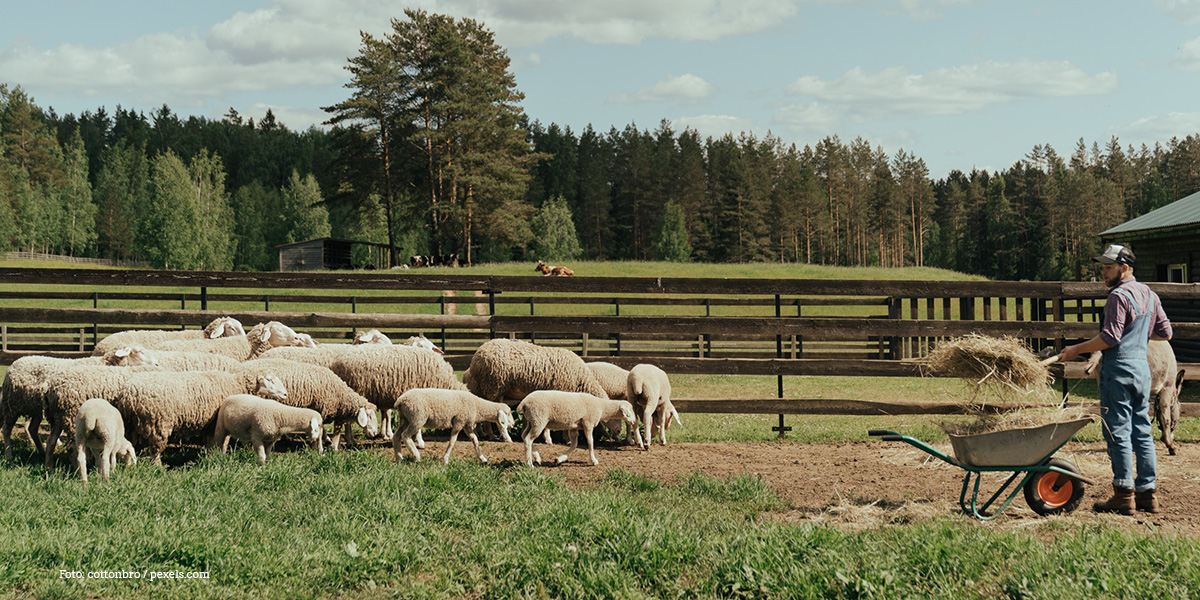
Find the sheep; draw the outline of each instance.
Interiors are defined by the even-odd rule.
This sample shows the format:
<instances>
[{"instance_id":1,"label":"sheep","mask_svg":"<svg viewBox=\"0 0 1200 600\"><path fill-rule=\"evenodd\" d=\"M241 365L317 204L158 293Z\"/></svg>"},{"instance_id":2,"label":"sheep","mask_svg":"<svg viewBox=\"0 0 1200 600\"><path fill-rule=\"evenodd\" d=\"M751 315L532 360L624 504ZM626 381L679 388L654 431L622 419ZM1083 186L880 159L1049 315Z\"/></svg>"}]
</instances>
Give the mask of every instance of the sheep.
<instances>
[{"instance_id":1,"label":"sheep","mask_svg":"<svg viewBox=\"0 0 1200 600\"><path fill-rule=\"evenodd\" d=\"M1186 371L1178 368L1178 363L1168 340L1149 340L1147 347L1147 359L1150 367L1151 383L1150 394L1156 398L1153 408L1155 417L1159 423L1163 441L1170 455L1176 455L1177 449L1174 439L1174 431L1179 422L1181 409L1179 396ZM1101 351L1090 354L1084 373L1089 374L1099 368L1102 355Z\"/></svg>"},{"instance_id":2,"label":"sheep","mask_svg":"<svg viewBox=\"0 0 1200 600\"><path fill-rule=\"evenodd\" d=\"M357 333L351 343L353 345L371 344L392 345L391 339L377 329L371 329L371 330Z\"/></svg>"},{"instance_id":3,"label":"sheep","mask_svg":"<svg viewBox=\"0 0 1200 600\"><path fill-rule=\"evenodd\" d=\"M242 325L238 320L231 317L219 317L211 322L202 330L129 330L115 333L106 337L98 342L93 349L92 356L101 356L116 348L133 345L140 345L149 348L155 347L164 342L175 340L188 340L211 339L226 337L244 336L246 333Z\"/></svg>"},{"instance_id":4,"label":"sheep","mask_svg":"<svg viewBox=\"0 0 1200 600\"><path fill-rule=\"evenodd\" d=\"M91 448L100 476L105 480L109 480L111 471L120 459L128 465L136 464L136 453L132 445L125 437L125 427L121 414L112 405L102 398L91 398L81 405L76 417L74 444L81 478L84 483L88 482L86 450Z\"/></svg>"},{"instance_id":5,"label":"sheep","mask_svg":"<svg viewBox=\"0 0 1200 600\"><path fill-rule=\"evenodd\" d=\"M253 359L273 347L298 345L299 339L296 333L290 328L275 320L264 324L260 323L244 336L238 336L214 339L177 340L158 344L155 349L195 352L206 352L220 354L242 361Z\"/></svg>"},{"instance_id":6,"label":"sheep","mask_svg":"<svg viewBox=\"0 0 1200 600\"><path fill-rule=\"evenodd\" d=\"M332 370L355 391L385 413L382 432L386 441L394 438L391 414L395 401L400 395L413 388L436 388L458 390L466 390L465 386L455 378L453 367L436 353L403 345L384 346L364 345L358 351L343 353L331 366Z\"/></svg>"},{"instance_id":7,"label":"sheep","mask_svg":"<svg viewBox=\"0 0 1200 600\"><path fill-rule=\"evenodd\" d=\"M475 431L476 424L484 422L496 422L506 442L513 442L507 431L514 423L510 407L504 404L487 401L467 391L424 388L408 390L396 400L394 407L397 417L397 434L393 437L394 460L399 463L402 458L402 444L407 445L415 461L420 461L420 454L412 438L424 427L437 428L451 428L449 442L443 458L444 463L449 463L451 453L460 431L465 429L474 446L477 457L483 463L487 463Z\"/></svg>"},{"instance_id":8,"label":"sheep","mask_svg":"<svg viewBox=\"0 0 1200 600\"><path fill-rule=\"evenodd\" d=\"M353 390L328 368L282 359L260 359L236 364L232 372L236 374L257 376L270 374L276 376L287 391L287 398L280 400L287 405L315 410L322 416L323 422L333 424L334 435L331 440L331 446L334 451L339 450L343 429L347 434L347 444L354 444L350 434L350 423L357 423L369 437L378 436L379 420L375 408L362 396Z\"/></svg>"},{"instance_id":9,"label":"sheep","mask_svg":"<svg viewBox=\"0 0 1200 600\"><path fill-rule=\"evenodd\" d=\"M426 338L422 333L417 334L419 335L409 337L404 343L404 345L410 345L422 349L429 350L438 354L444 354L443 350L438 347L431 341Z\"/></svg>"},{"instance_id":10,"label":"sheep","mask_svg":"<svg viewBox=\"0 0 1200 600\"><path fill-rule=\"evenodd\" d=\"M627 379L626 397L634 406L645 429L645 439L644 444L640 430L635 432L638 446L648 450L652 440L652 428L656 421L659 425L660 443L666 446L666 420L669 416L668 409L670 402L671 387L667 374L657 366L649 364L639 364L632 368Z\"/></svg>"},{"instance_id":11,"label":"sheep","mask_svg":"<svg viewBox=\"0 0 1200 600\"><path fill-rule=\"evenodd\" d=\"M571 444L565 453L556 458L556 464L562 464L577 446L579 429L583 430L588 444L591 463L594 467L598 462L594 452L593 429L598 423L620 417L630 428L637 425L632 404L625 400L612 400L585 393L540 390L529 393L516 408L523 416L525 423L522 435L526 451L526 464L532 468L535 459L540 465L541 455L533 451L533 441L546 429L568 430Z\"/></svg>"},{"instance_id":12,"label":"sheep","mask_svg":"<svg viewBox=\"0 0 1200 600\"><path fill-rule=\"evenodd\" d=\"M224 399L220 404L213 438L210 447L220 444L223 452L227 452L230 436L252 445L257 455L258 464L262 466L269 460L275 444L283 435L295 432L304 432L311 445L322 453L323 422L321 414L312 409L289 406L276 401L248 394L234 394Z\"/></svg>"},{"instance_id":13,"label":"sheep","mask_svg":"<svg viewBox=\"0 0 1200 600\"><path fill-rule=\"evenodd\" d=\"M43 410L45 418L50 423L50 431L44 446L45 464L47 469L53 468L55 449L60 436L65 432L69 440L74 438L73 430L79 408L86 400L95 397L111 400L129 378L142 373L165 373L157 367L144 366L138 367L117 367L93 363L67 365L47 371L45 375L45 391L43 397Z\"/></svg>"},{"instance_id":14,"label":"sheep","mask_svg":"<svg viewBox=\"0 0 1200 600\"><path fill-rule=\"evenodd\" d=\"M2 437L6 459L12 460L11 433L19 417L26 416L26 431L37 452L44 452L38 430L43 418L43 408L48 372L82 364L120 366L154 366L158 364L156 356L137 345L128 347L110 349L105 355L80 359L67 359L33 355L19 358L11 364L0 387L0 437Z\"/></svg>"},{"instance_id":15,"label":"sheep","mask_svg":"<svg viewBox=\"0 0 1200 600\"><path fill-rule=\"evenodd\" d=\"M156 359L158 365L165 371L199 371L216 370L230 372L243 362L225 355L205 352L193 352L170 350L148 350L147 352Z\"/></svg>"},{"instance_id":16,"label":"sheep","mask_svg":"<svg viewBox=\"0 0 1200 600\"><path fill-rule=\"evenodd\" d=\"M464 383L472 393L492 401L507 401L510 405L518 402L531 392L538 390L554 390L586 393L606 399L607 394L597 378L580 357L565 349L540 346L520 340L499 338L484 343L477 349L463 378Z\"/></svg>"},{"instance_id":17,"label":"sheep","mask_svg":"<svg viewBox=\"0 0 1200 600\"><path fill-rule=\"evenodd\" d=\"M598 361L586 363L587 368L594 373L609 399L625 399L629 371L612 363ZM612 438L617 438L620 432L620 419L616 419L602 423L605 429ZM627 432L627 444L632 432ZM550 443L548 432L546 443Z\"/></svg>"},{"instance_id":18,"label":"sheep","mask_svg":"<svg viewBox=\"0 0 1200 600\"><path fill-rule=\"evenodd\" d=\"M304 333L297 333L297 341L296 346L310 348L314 348L320 345L310 334Z\"/></svg>"}]
</instances>

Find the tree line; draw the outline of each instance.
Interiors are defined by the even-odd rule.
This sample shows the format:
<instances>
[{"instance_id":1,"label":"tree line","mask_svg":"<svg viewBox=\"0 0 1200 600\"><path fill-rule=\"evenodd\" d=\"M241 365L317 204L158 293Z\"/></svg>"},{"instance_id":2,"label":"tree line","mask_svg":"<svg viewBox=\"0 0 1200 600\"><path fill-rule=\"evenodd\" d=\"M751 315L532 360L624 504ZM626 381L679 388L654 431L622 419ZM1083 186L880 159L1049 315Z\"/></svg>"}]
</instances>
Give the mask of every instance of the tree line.
<instances>
[{"instance_id":1,"label":"tree line","mask_svg":"<svg viewBox=\"0 0 1200 600\"><path fill-rule=\"evenodd\" d=\"M603 132L542 123L525 115L506 53L482 23L409 9L383 37L362 34L358 55L348 58L348 99L326 108L329 127L291 131L268 110L257 122L230 109L221 119L179 117L165 105L149 114L117 107L61 116L40 106L18 85L0 84L0 248L149 262L155 268L270 270L277 264L276 245L327 236L387 244L394 265L413 255L451 255L469 263L523 259L668 260L722 262L772 261L854 266L932 266L1004 279L1054 280L1083 278L1103 230L1200 190L1200 136L1189 135L1151 148L1079 142L1068 157L1041 143L1005 170L956 171L933 180L923 159L902 149L892 155L860 138L846 142L834 135L802 146L746 133L703 138L693 129L676 130L665 120L651 131L632 124Z\"/></svg>"}]
</instances>

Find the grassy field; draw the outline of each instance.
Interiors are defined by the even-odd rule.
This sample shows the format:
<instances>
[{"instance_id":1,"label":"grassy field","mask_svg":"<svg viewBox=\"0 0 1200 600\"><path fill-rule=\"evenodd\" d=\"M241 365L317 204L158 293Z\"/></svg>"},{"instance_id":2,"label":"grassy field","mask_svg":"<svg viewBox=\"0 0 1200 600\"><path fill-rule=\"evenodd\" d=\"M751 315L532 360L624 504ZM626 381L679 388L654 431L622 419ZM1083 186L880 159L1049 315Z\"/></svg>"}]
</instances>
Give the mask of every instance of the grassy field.
<instances>
[{"instance_id":1,"label":"grassy field","mask_svg":"<svg viewBox=\"0 0 1200 600\"><path fill-rule=\"evenodd\" d=\"M1195 540L1038 519L1021 528L993 528L956 515L857 531L788 520L789 505L753 474L717 479L693 473L666 485L620 469L609 470L600 486L573 490L558 474L507 462L485 465L464 461L393 464L380 452L286 453L259 469L246 449L225 455L190 452L163 469L147 464L118 469L112 482L83 485L65 467L46 473L28 445L19 442L15 461L0 464L0 597L73 598L949 598L1195 598L1200 587L1200 557ZM784 381L786 396L816 398L954 399L967 391L948 380L792 376ZM865 440L868 428L896 429L934 442L942 439L937 417L787 417L793 444ZM684 427L671 429L673 441L771 441L777 416L684 415ZM704 265L703 276L949 278L944 272L804 268L778 265ZM675 395L682 397L773 397L775 377L674 376ZM659 275L665 266L649 263L580 263L580 274ZM1186 444L1200 440L1198 419L1185 419L1176 436ZM1096 398L1094 382L1084 382L1071 390L1074 397ZM504 275L531 268L523 263L494 267ZM1092 442L1100 436L1093 425L1076 436ZM683 265L679 276L699 276L700 265ZM138 576L120 579L90 577L106 572ZM166 572L181 578L149 578Z\"/></svg>"}]
</instances>

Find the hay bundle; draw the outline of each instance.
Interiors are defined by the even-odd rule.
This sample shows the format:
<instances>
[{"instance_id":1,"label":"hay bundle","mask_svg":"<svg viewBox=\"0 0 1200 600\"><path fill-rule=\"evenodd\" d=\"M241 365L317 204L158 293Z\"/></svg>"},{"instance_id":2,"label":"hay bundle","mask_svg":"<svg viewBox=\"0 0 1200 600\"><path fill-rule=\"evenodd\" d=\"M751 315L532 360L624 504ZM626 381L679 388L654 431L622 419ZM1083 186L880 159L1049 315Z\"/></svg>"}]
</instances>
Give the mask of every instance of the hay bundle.
<instances>
[{"instance_id":1,"label":"hay bundle","mask_svg":"<svg viewBox=\"0 0 1200 600\"><path fill-rule=\"evenodd\" d=\"M941 343L928 355L927 364L931 372L938 375L963 378L975 386L1002 385L1024 394L1041 391L1053 384L1053 378L1048 369L1028 347L1017 338L1009 337L999 338L973 334Z\"/></svg>"}]
</instances>

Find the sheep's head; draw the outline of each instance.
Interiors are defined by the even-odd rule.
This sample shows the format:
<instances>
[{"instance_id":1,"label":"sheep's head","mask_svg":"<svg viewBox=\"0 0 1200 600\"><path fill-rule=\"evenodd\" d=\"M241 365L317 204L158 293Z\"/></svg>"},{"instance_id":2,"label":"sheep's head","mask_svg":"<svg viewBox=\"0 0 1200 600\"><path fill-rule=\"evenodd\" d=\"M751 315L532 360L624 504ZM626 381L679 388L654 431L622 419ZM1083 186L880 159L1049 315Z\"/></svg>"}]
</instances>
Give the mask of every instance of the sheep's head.
<instances>
[{"instance_id":1,"label":"sheep's head","mask_svg":"<svg viewBox=\"0 0 1200 600\"><path fill-rule=\"evenodd\" d=\"M139 345L131 345L125 347L114 349L105 354L103 360L105 364L112 366L125 366L129 367L138 366L159 366L159 361L156 355L151 351L146 349Z\"/></svg>"},{"instance_id":2,"label":"sheep's head","mask_svg":"<svg viewBox=\"0 0 1200 600\"><path fill-rule=\"evenodd\" d=\"M122 439L116 451L116 455L117 459L123 462L127 465L135 465L137 461L135 449L129 441Z\"/></svg>"},{"instance_id":3,"label":"sheep's head","mask_svg":"<svg viewBox=\"0 0 1200 600\"><path fill-rule=\"evenodd\" d=\"M368 331L358 333L352 342L352 345L373 344L379 344L388 345L392 344L391 339L377 329L372 329Z\"/></svg>"},{"instance_id":4,"label":"sheep's head","mask_svg":"<svg viewBox=\"0 0 1200 600\"><path fill-rule=\"evenodd\" d=\"M310 419L309 426L308 436L310 440L315 443L321 440L324 432L322 419L320 415L315 415Z\"/></svg>"},{"instance_id":5,"label":"sheep's head","mask_svg":"<svg viewBox=\"0 0 1200 600\"><path fill-rule=\"evenodd\" d=\"M271 399L278 401L286 401L288 396L286 388L278 377L272 374L260 375L256 378L256 388L254 394L261 397Z\"/></svg>"},{"instance_id":6,"label":"sheep's head","mask_svg":"<svg viewBox=\"0 0 1200 600\"><path fill-rule=\"evenodd\" d=\"M406 340L405 344L418 348L432 351L439 354L444 354L442 350L429 340L422 333L416 336L412 336Z\"/></svg>"},{"instance_id":7,"label":"sheep's head","mask_svg":"<svg viewBox=\"0 0 1200 600\"><path fill-rule=\"evenodd\" d=\"M251 341L263 344L270 347L289 346L297 346L301 345L301 340L298 334L288 326L276 321L272 321L265 324L260 324L254 328L251 333L255 338Z\"/></svg>"},{"instance_id":8,"label":"sheep's head","mask_svg":"<svg viewBox=\"0 0 1200 600\"><path fill-rule=\"evenodd\" d=\"M513 442L508 431L516 424L510 408L506 405L502 405L499 411L498 418L498 423L501 435L505 442Z\"/></svg>"},{"instance_id":9,"label":"sheep's head","mask_svg":"<svg viewBox=\"0 0 1200 600\"><path fill-rule=\"evenodd\" d=\"M319 345L312 337L311 335L304 333L298 333L297 336L299 342L296 346L311 348L315 348Z\"/></svg>"},{"instance_id":10,"label":"sheep's head","mask_svg":"<svg viewBox=\"0 0 1200 600\"><path fill-rule=\"evenodd\" d=\"M619 409L621 414L621 418L630 426L636 426L636 417L631 403L627 401L619 401Z\"/></svg>"},{"instance_id":11,"label":"sheep's head","mask_svg":"<svg viewBox=\"0 0 1200 600\"><path fill-rule=\"evenodd\" d=\"M372 409L367 407L363 407L359 409L357 417L357 423L364 431L368 437L374 437L378 435L379 431L379 421L378 414Z\"/></svg>"},{"instance_id":12,"label":"sheep's head","mask_svg":"<svg viewBox=\"0 0 1200 600\"><path fill-rule=\"evenodd\" d=\"M246 333L240 321L231 317L219 317L206 326L204 330L205 336L210 339L225 337L242 336Z\"/></svg>"}]
</instances>

